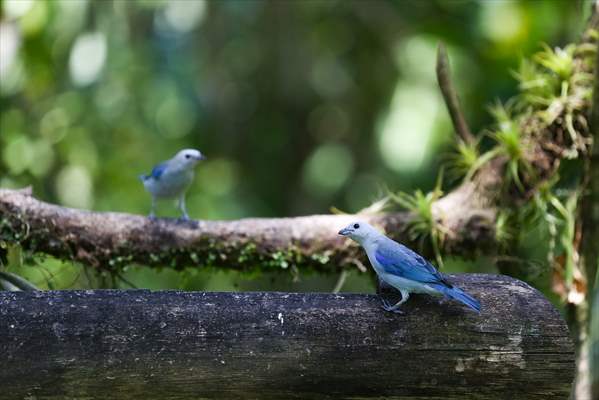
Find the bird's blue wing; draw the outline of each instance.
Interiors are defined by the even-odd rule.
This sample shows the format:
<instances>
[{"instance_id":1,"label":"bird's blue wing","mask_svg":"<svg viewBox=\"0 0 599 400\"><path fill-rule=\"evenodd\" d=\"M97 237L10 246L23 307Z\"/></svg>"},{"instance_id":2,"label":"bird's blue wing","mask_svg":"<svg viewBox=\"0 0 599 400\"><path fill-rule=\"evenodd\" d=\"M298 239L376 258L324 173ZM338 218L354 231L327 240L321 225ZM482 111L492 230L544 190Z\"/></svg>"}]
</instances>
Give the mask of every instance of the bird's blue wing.
<instances>
[{"instance_id":1,"label":"bird's blue wing","mask_svg":"<svg viewBox=\"0 0 599 400\"><path fill-rule=\"evenodd\" d=\"M427 261L423 257L406 247L390 239L379 245L375 253L375 258L387 273L405 278L411 280L424 283L438 283L451 287L451 284Z\"/></svg>"},{"instance_id":2,"label":"bird's blue wing","mask_svg":"<svg viewBox=\"0 0 599 400\"><path fill-rule=\"evenodd\" d=\"M165 162L157 165L153 168L149 176L155 178L153 179L158 180L167 168L167 163Z\"/></svg>"}]
</instances>

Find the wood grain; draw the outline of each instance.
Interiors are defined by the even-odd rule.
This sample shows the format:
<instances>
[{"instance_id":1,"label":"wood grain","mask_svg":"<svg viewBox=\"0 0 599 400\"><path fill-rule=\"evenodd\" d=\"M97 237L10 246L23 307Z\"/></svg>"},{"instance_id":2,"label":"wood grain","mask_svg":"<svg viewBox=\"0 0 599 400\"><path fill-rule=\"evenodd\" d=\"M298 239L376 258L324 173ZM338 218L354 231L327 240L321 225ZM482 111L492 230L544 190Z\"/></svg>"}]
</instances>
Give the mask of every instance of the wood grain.
<instances>
[{"instance_id":1,"label":"wood grain","mask_svg":"<svg viewBox=\"0 0 599 400\"><path fill-rule=\"evenodd\" d=\"M480 316L456 302L443 302L425 295L414 295L404 307L404 316L382 311L379 296L358 294L288 293L217 293L133 290L129 291L103 290L31 292L0 292L0 352L4 360L0 373L0 399L329 399L567 399L574 374L574 353L568 330L558 312L538 291L515 279L496 275L475 274L454 276L450 279L481 300L482 310Z\"/></svg>"}]
</instances>

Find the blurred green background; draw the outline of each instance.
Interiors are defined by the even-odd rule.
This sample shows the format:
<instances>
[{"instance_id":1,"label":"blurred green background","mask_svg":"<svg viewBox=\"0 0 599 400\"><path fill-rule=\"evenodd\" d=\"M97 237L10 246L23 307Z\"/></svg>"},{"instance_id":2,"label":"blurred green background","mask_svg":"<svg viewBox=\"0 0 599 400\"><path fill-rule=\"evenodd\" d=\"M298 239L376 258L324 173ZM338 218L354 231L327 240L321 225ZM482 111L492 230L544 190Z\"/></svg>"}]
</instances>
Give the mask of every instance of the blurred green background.
<instances>
[{"instance_id":1,"label":"blurred green background","mask_svg":"<svg viewBox=\"0 0 599 400\"><path fill-rule=\"evenodd\" d=\"M328 213L331 206L354 213L380 197L387 190L432 190L439 167L454 141L451 125L438 89L434 72L436 47L441 40L447 45L455 82L472 130L481 131L491 120L485 105L514 96L518 87L511 74L521 58L539 50L541 41L558 47L576 39L582 29L587 1L436 1L402 0L390 1L116 0L93 1L79 0L0 0L0 188L18 188L32 184L35 195L46 201L83 209L148 214L150 202L137 176L184 147L198 148L209 157L199 168L187 202L192 218L235 219L250 216L271 217ZM240 274L210 269L178 272L130 266L124 276L138 287L204 290L332 290L338 277L298 274L293 272ZM42 288L127 287L126 283L48 258L35 258L26 267L10 267ZM546 254L543 226L530 233L515 252L526 258L532 272L529 280L557 302L550 289L550 275L544 266ZM493 259L447 260L446 271L494 272ZM374 291L370 275L351 272L342 291ZM178 216L175 204L162 204L159 215Z\"/></svg>"}]
</instances>

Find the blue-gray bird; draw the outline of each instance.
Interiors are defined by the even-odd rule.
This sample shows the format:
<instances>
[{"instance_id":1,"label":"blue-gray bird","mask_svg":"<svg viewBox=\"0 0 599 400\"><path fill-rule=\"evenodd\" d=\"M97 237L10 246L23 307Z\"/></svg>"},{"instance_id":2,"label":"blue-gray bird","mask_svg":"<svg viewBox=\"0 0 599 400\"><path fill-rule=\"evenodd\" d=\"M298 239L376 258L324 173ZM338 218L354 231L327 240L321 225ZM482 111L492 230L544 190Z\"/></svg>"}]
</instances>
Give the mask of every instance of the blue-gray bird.
<instances>
[{"instance_id":1,"label":"blue-gray bird","mask_svg":"<svg viewBox=\"0 0 599 400\"><path fill-rule=\"evenodd\" d=\"M194 168L200 161L206 158L199 150L191 149L185 149L180 151L172 158L166 161L160 163L153 168L150 174L139 177L145 188L152 195L152 202L150 218L155 218L155 208L156 200L161 199L177 198L179 208L181 211L183 219L188 220L189 218L186 208L185 201L185 194L192 182L194 177Z\"/></svg>"},{"instance_id":2,"label":"blue-gray bird","mask_svg":"<svg viewBox=\"0 0 599 400\"><path fill-rule=\"evenodd\" d=\"M436 296L442 296L458 300L480 314L480 305L479 301L450 283L444 275L439 272L427 261L421 256L400 243L396 242L382 234L369 224L362 222L353 222L339 232L340 235L347 236L360 244L364 249L375 271L380 279L400 291L402 299L393 305L383 299L383 307L386 311L401 313L399 306L407 301L411 293L424 293Z\"/></svg>"}]
</instances>

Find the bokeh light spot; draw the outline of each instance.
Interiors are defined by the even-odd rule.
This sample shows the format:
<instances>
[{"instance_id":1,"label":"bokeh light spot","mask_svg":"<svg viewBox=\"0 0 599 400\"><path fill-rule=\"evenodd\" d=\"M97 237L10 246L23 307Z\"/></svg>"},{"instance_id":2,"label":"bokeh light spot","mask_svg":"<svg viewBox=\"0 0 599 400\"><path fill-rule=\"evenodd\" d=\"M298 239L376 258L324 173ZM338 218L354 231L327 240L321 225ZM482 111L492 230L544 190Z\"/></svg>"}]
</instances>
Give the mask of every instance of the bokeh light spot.
<instances>
[{"instance_id":1,"label":"bokeh light spot","mask_svg":"<svg viewBox=\"0 0 599 400\"><path fill-rule=\"evenodd\" d=\"M14 24L8 23L0 23L0 80L6 80L9 69L13 64L17 56L21 41L19 33Z\"/></svg>"},{"instance_id":2,"label":"bokeh light spot","mask_svg":"<svg viewBox=\"0 0 599 400\"><path fill-rule=\"evenodd\" d=\"M79 36L75 42L70 54L69 65L71 77L74 83L80 86L84 86L94 82L98 77L102 70L106 60L107 50L106 38L103 33L97 32L95 33L86 33Z\"/></svg>"},{"instance_id":3,"label":"bokeh light spot","mask_svg":"<svg viewBox=\"0 0 599 400\"><path fill-rule=\"evenodd\" d=\"M69 124L69 118L65 110L61 108L54 108L45 114L40 121L40 133L53 143L56 143L63 139L66 134L67 128Z\"/></svg>"},{"instance_id":4,"label":"bokeh light spot","mask_svg":"<svg viewBox=\"0 0 599 400\"><path fill-rule=\"evenodd\" d=\"M490 39L496 42L504 42L506 45L517 41L526 36L526 28L525 19L522 11L517 3L513 1L486 1L480 3L481 16L479 22L482 32Z\"/></svg>"},{"instance_id":5,"label":"bokeh light spot","mask_svg":"<svg viewBox=\"0 0 599 400\"><path fill-rule=\"evenodd\" d=\"M441 101L435 88L428 85L416 85L404 83L400 81L396 87L389 110L378 129L379 145L379 150L386 165L391 169L397 171L412 171L419 168L431 149L429 143L435 131L437 118L440 110Z\"/></svg>"},{"instance_id":6,"label":"bokeh light spot","mask_svg":"<svg viewBox=\"0 0 599 400\"><path fill-rule=\"evenodd\" d=\"M46 175L49 170L52 166L54 161L54 152L52 147L48 141L44 139L40 139L35 141L32 145L33 154L33 158L35 161L30 164L29 169L33 175L38 177L42 177Z\"/></svg>"},{"instance_id":7,"label":"bokeh light spot","mask_svg":"<svg viewBox=\"0 0 599 400\"><path fill-rule=\"evenodd\" d=\"M32 8L34 4L34 0L4 0L3 5L3 11L7 18L11 19L15 19L24 16Z\"/></svg>"},{"instance_id":8,"label":"bokeh light spot","mask_svg":"<svg viewBox=\"0 0 599 400\"><path fill-rule=\"evenodd\" d=\"M395 47L394 55L395 63L400 69L403 77L408 77L411 82L416 80L434 83L436 80L435 66L436 62L436 48L440 38L424 35L417 35L401 41L399 45Z\"/></svg>"},{"instance_id":9,"label":"bokeh light spot","mask_svg":"<svg viewBox=\"0 0 599 400\"><path fill-rule=\"evenodd\" d=\"M174 94L167 97L159 104L155 117L156 124L162 135L168 138L177 138L182 137L188 134L194 125L195 119L194 109L190 102L178 97Z\"/></svg>"},{"instance_id":10,"label":"bokeh light spot","mask_svg":"<svg viewBox=\"0 0 599 400\"><path fill-rule=\"evenodd\" d=\"M97 170L98 164L98 151L95 142L90 139L82 128L77 128L69 130L70 140L68 141L69 147L67 159L70 164L83 166L87 171L94 172Z\"/></svg>"},{"instance_id":11,"label":"bokeh light spot","mask_svg":"<svg viewBox=\"0 0 599 400\"><path fill-rule=\"evenodd\" d=\"M12 140L10 140L3 150L3 159L12 174L19 174L25 171L30 165L33 160L34 154L31 142L27 136L17 136Z\"/></svg>"},{"instance_id":12,"label":"bokeh light spot","mask_svg":"<svg viewBox=\"0 0 599 400\"><path fill-rule=\"evenodd\" d=\"M303 179L305 187L312 193L318 195L325 195L330 194L341 188L350 177L353 169L353 159L350 151L346 146L339 144L326 144L317 148L309 157L304 165Z\"/></svg>"},{"instance_id":13,"label":"bokeh light spot","mask_svg":"<svg viewBox=\"0 0 599 400\"><path fill-rule=\"evenodd\" d=\"M163 11L164 20L171 30L183 33L189 32L199 25L203 20L206 14L208 3L204 0L170 0L167 4Z\"/></svg>"},{"instance_id":14,"label":"bokeh light spot","mask_svg":"<svg viewBox=\"0 0 599 400\"><path fill-rule=\"evenodd\" d=\"M48 10L49 2L45 1L35 1L33 7L19 20L24 36L33 36L38 34L46 25L48 18Z\"/></svg>"},{"instance_id":15,"label":"bokeh light spot","mask_svg":"<svg viewBox=\"0 0 599 400\"><path fill-rule=\"evenodd\" d=\"M93 205L92 190L92 182L91 177L87 169L81 166L75 165L66 165L57 175L55 184L57 195L61 203L66 206L89 209Z\"/></svg>"}]
</instances>

